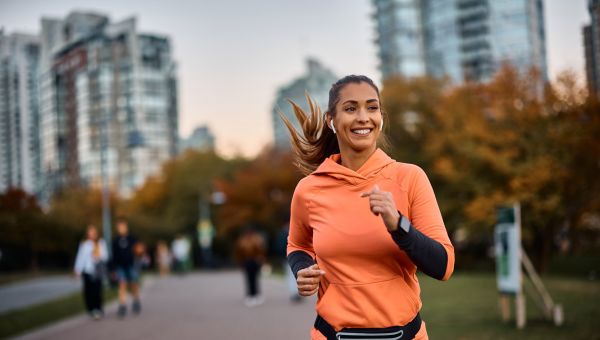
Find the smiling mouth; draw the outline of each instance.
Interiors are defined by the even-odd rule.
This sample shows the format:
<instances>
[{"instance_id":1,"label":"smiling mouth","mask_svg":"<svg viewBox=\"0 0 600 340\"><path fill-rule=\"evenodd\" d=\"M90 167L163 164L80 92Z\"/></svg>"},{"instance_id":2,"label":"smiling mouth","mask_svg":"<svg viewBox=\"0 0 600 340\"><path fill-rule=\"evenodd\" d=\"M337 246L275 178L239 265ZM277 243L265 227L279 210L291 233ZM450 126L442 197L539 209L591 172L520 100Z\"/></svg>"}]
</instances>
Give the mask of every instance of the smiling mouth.
<instances>
[{"instance_id":1,"label":"smiling mouth","mask_svg":"<svg viewBox=\"0 0 600 340\"><path fill-rule=\"evenodd\" d=\"M365 136L371 133L373 129L371 128L359 128L357 129L351 129L351 132L354 134L362 136Z\"/></svg>"}]
</instances>

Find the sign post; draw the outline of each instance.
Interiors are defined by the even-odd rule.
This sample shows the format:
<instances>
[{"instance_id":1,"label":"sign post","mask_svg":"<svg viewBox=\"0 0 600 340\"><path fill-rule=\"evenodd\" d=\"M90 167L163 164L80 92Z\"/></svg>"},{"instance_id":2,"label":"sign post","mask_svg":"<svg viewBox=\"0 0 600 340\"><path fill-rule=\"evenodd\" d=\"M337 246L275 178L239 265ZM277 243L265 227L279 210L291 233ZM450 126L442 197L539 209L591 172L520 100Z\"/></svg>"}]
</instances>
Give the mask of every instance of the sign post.
<instances>
[{"instance_id":1,"label":"sign post","mask_svg":"<svg viewBox=\"0 0 600 340\"><path fill-rule=\"evenodd\" d=\"M512 207L501 207L497 209L497 222L494 233L497 279L498 289L500 293L499 304L503 321L507 322L510 318L510 298L514 296L515 300L515 308L516 324L518 329L524 328L526 323L526 315L525 298L523 292L523 278L528 277L542 302L540 306L543 314L546 318L553 321L558 326L562 324L564 319L563 312L561 305L555 304L521 245L521 211L519 203L514 203ZM522 265L525 270L526 277L523 273Z\"/></svg>"},{"instance_id":2,"label":"sign post","mask_svg":"<svg viewBox=\"0 0 600 340\"><path fill-rule=\"evenodd\" d=\"M517 327L520 329L525 326L525 305L522 293L521 251L521 232L520 207L517 202L511 207L502 207L497 210L497 222L494 233L497 276L497 283L500 294L500 306L503 320L507 322L510 318L510 297L515 296Z\"/></svg>"}]
</instances>

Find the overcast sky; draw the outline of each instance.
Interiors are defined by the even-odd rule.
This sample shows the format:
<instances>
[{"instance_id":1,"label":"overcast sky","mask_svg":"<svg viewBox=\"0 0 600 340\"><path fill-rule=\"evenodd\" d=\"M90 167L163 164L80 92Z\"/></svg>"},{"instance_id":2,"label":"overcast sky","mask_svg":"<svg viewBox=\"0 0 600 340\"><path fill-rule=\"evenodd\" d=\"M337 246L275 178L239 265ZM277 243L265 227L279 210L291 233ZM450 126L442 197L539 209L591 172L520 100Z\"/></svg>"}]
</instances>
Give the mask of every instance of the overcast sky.
<instances>
[{"instance_id":1,"label":"overcast sky","mask_svg":"<svg viewBox=\"0 0 600 340\"><path fill-rule=\"evenodd\" d=\"M91 10L107 14L113 22L137 16L139 31L170 36L174 51L174 57L178 64L180 133L187 137L197 125L208 124L216 135L218 150L226 155L238 152L251 156L272 140L271 111L277 88L304 73L306 56L314 56L340 76L351 73L367 75L378 81L374 23L371 18L373 10L370 0L287 0L216 0L210 1L106 0L102 1L78 0L0 0L0 25L8 34L17 31L35 33L39 32L41 16L63 18L72 10ZM590 21L585 0L544 0L549 74L552 80L561 70L570 69L584 77L584 62L581 27Z\"/></svg>"}]
</instances>

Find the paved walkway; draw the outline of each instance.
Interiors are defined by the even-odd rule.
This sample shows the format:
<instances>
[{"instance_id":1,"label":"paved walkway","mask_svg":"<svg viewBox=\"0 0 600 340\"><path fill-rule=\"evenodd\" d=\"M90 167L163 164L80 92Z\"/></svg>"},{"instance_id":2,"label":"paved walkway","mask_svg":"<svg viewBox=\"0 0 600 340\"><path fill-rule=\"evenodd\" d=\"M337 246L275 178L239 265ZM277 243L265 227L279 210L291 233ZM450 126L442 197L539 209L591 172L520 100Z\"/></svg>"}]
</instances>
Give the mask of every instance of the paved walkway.
<instances>
[{"instance_id":1,"label":"paved walkway","mask_svg":"<svg viewBox=\"0 0 600 340\"><path fill-rule=\"evenodd\" d=\"M0 313L22 308L41 303L81 290L81 284L79 280L66 275L60 276L54 276L39 278L13 283L0 287Z\"/></svg>"},{"instance_id":2,"label":"paved walkway","mask_svg":"<svg viewBox=\"0 0 600 340\"><path fill-rule=\"evenodd\" d=\"M278 339L293 340L308 339L314 318L314 296L296 305L290 302L284 280L279 278L265 278L261 284L267 300L264 304L253 308L248 308L243 305L243 282L241 273L232 271L195 274L180 277L152 278L147 280L142 292L143 313L138 316L129 315L123 320L116 319L116 302L106 307L107 316L101 321L94 321L83 314L25 335L19 339L108 339L112 340L127 339L204 339L208 340L231 339Z\"/></svg>"}]
</instances>

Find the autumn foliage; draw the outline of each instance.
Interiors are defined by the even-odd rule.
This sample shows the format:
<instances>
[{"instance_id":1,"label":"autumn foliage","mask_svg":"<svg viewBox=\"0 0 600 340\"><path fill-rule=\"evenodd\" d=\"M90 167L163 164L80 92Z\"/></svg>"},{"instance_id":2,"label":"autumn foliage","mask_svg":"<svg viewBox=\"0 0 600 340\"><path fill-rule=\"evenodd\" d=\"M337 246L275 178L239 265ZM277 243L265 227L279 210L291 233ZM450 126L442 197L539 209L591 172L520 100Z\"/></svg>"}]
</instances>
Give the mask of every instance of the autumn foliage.
<instances>
[{"instance_id":1,"label":"autumn foliage","mask_svg":"<svg viewBox=\"0 0 600 340\"><path fill-rule=\"evenodd\" d=\"M597 247L600 231L600 102L579 86L573 74L565 73L552 83L546 83L535 70L521 75L507 66L490 82L453 85L446 79L415 78L411 79L391 78L385 81L382 90L383 107L388 122L385 129L390 141L389 154L398 161L418 164L426 171L434 187L447 227L457 246L459 263L463 254L477 242L489 245L497 206L519 201L522 207L524 243L541 268L565 240L570 244L569 251L576 251ZM127 217L133 231L151 247L159 240L170 241L176 233L183 233L195 240L201 205L208 204L216 231L215 247L225 256L242 228L251 225L271 237L289 220L289 206L295 186L301 176L294 166L290 155L266 148L252 160L239 158L225 159L213 152L189 151L164 164L161 172L150 178L129 198L112 197L112 214ZM17 190L6 192L0 198L1 246L25 249L32 254L61 250L72 255L87 223L95 223L100 227L101 195L97 189L69 189L57 196L44 212L32 196ZM226 201L216 204L209 199L214 191L223 193Z\"/></svg>"},{"instance_id":2,"label":"autumn foliage","mask_svg":"<svg viewBox=\"0 0 600 340\"><path fill-rule=\"evenodd\" d=\"M554 250L558 235L567 236L575 248L587 239L581 237L596 229L592 242L597 242L600 210L600 107L596 98L587 95L576 83L572 74L563 74L555 84L545 84L535 70L521 75L506 66L493 80L487 83L471 83L460 86L452 86L445 80L391 78L385 83L382 96L391 124L389 131L393 146L392 153L398 161L417 163L424 168L432 180L448 229L452 233L462 228L463 234L474 236L490 235L495 222L496 207L517 201L521 203L523 220L523 238L526 245L535 255L541 268Z\"/></svg>"}]
</instances>

